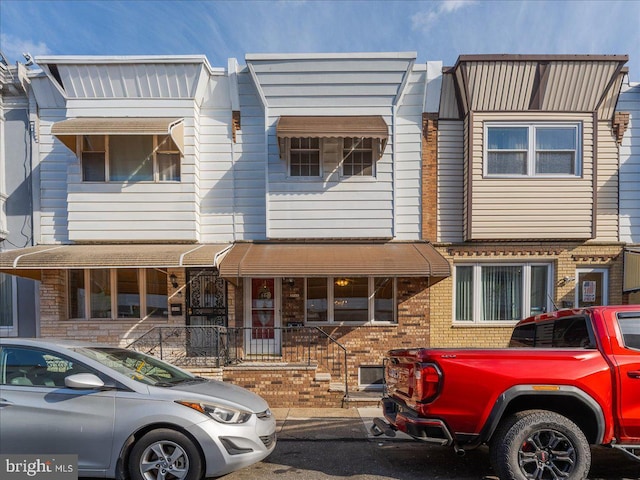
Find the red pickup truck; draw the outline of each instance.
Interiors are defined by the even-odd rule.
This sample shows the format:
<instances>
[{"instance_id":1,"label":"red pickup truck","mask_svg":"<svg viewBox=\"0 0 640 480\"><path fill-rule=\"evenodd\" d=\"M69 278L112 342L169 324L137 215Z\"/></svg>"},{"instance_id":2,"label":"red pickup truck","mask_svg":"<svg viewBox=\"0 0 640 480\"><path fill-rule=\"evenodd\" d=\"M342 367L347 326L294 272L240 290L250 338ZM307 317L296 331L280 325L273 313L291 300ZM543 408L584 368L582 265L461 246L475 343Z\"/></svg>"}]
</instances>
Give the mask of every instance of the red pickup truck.
<instances>
[{"instance_id":1,"label":"red pickup truck","mask_svg":"<svg viewBox=\"0 0 640 480\"><path fill-rule=\"evenodd\" d=\"M620 449L636 460L640 460L640 305L561 310L524 319L515 326L508 349L399 349L390 351L385 361L386 394L383 400L384 418L375 419L372 433L393 435L397 429L419 440L451 446L461 454L482 444L489 444L491 465L500 479L586 478L591 464L590 445L603 445Z\"/></svg>"}]
</instances>

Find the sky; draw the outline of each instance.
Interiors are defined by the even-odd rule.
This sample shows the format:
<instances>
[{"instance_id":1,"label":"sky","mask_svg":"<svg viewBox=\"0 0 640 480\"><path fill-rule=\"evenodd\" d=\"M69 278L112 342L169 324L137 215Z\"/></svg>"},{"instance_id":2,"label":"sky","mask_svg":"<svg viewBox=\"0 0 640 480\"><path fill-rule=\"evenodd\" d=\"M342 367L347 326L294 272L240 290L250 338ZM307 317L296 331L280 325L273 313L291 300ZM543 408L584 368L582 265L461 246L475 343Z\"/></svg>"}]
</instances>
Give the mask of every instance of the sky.
<instances>
[{"instance_id":1,"label":"sky","mask_svg":"<svg viewBox=\"0 0 640 480\"><path fill-rule=\"evenodd\" d=\"M160 0L0 0L0 49L10 63L24 62L23 52L33 55L205 55L213 67L226 67L228 58L236 58L242 65L246 54L266 53L385 52L417 52L417 62L442 61L446 67L453 65L460 54L627 54L631 82L640 81L640 0L554 0L517 1L513 0L446 0L442 1L400 0L258 0Z\"/></svg>"}]
</instances>

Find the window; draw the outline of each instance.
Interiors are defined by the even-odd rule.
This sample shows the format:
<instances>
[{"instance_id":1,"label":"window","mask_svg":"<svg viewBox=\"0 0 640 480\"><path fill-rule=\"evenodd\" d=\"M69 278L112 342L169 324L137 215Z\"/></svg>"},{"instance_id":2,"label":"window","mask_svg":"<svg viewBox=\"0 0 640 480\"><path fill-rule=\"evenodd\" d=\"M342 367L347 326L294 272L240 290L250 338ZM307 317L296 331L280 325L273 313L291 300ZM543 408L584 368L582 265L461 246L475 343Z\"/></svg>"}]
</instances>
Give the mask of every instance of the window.
<instances>
[{"instance_id":1,"label":"window","mask_svg":"<svg viewBox=\"0 0 640 480\"><path fill-rule=\"evenodd\" d=\"M622 313L618 314L617 319L618 325L623 338L624 346L627 348L635 350L640 350L640 312L631 312L629 313Z\"/></svg>"},{"instance_id":2,"label":"window","mask_svg":"<svg viewBox=\"0 0 640 480\"><path fill-rule=\"evenodd\" d=\"M342 172L343 176L374 176L374 151L377 147L377 141L371 138L344 138L343 143L343 149Z\"/></svg>"},{"instance_id":3,"label":"window","mask_svg":"<svg viewBox=\"0 0 640 480\"><path fill-rule=\"evenodd\" d=\"M552 290L550 265L540 264L477 264L455 265L455 298L454 321L473 323L498 322L514 322L528 316L548 311Z\"/></svg>"},{"instance_id":4,"label":"window","mask_svg":"<svg viewBox=\"0 0 640 480\"><path fill-rule=\"evenodd\" d=\"M0 337L7 335L13 335L17 334L16 327L14 320L16 317L17 304L16 297L17 291L16 286L15 277L11 275L0 273Z\"/></svg>"},{"instance_id":5,"label":"window","mask_svg":"<svg viewBox=\"0 0 640 480\"><path fill-rule=\"evenodd\" d=\"M383 322L390 323L395 322L396 282L394 278L382 277L339 277L335 278L306 278L306 322L347 323Z\"/></svg>"},{"instance_id":6,"label":"window","mask_svg":"<svg viewBox=\"0 0 640 480\"><path fill-rule=\"evenodd\" d=\"M83 181L88 182L103 182L107 180L113 182L161 182L180 181L180 153L177 147L169 135L83 135L81 142L81 157Z\"/></svg>"},{"instance_id":7,"label":"window","mask_svg":"<svg viewBox=\"0 0 640 480\"><path fill-rule=\"evenodd\" d=\"M359 389L367 391L379 391L384 389L384 366L380 365L361 365L359 368Z\"/></svg>"},{"instance_id":8,"label":"window","mask_svg":"<svg viewBox=\"0 0 640 480\"><path fill-rule=\"evenodd\" d=\"M580 128L579 124L533 124L517 125L487 125L485 132L486 143L485 168L485 174L490 176L580 176L579 140Z\"/></svg>"},{"instance_id":9,"label":"window","mask_svg":"<svg viewBox=\"0 0 640 480\"><path fill-rule=\"evenodd\" d=\"M67 282L68 316L72 319L114 319L151 317L162 318L168 318L168 300L167 273L156 269L124 269L75 269L69 270ZM89 295L85 294L89 289Z\"/></svg>"},{"instance_id":10,"label":"window","mask_svg":"<svg viewBox=\"0 0 640 480\"><path fill-rule=\"evenodd\" d=\"M289 161L289 174L293 177L319 177L321 174L321 160L320 150L321 140L318 138L290 138Z\"/></svg>"},{"instance_id":11,"label":"window","mask_svg":"<svg viewBox=\"0 0 640 480\"><path fill-rule=\"evenodd\" d=\"M583 316L568 317L537 323L529 323L515 328L509 346L513 348L595 348L595 337L590 327L589 319Z\"/></svg>"},{"instance_id":12,"label":"window","mask_svg":"<svg viewBox=\"0 0 640 480\"><path fill-rule=\"evenodd\" d=\"M78 373L93 373L90 369L74 360L41 350L18 347L7 347L2 350L1 363L4 368L0 372L0 384L20 386L35 386L56 388L65 387L64 378L70 375Z\"/></svg>"}]
</instances>

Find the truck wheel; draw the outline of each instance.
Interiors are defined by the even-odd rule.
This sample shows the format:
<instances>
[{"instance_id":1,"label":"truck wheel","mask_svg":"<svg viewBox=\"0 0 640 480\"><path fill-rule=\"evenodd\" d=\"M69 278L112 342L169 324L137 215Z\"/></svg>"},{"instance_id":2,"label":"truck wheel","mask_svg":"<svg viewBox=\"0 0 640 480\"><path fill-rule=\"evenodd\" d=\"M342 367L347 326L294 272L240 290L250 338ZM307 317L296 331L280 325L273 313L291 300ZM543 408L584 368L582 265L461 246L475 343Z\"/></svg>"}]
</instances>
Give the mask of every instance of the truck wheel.
<instances>
[{"instance_id":1,"label":"truck wheel","mask_svg":"<svg viewBox=\"0 0 640 480\"><path fill-rule=\"evenodd\" d=\"M548 479L560 478L580 480L586 478L590 468L591 454L589 444L584 434L577 425L567 418L554 412L539 410L518 412L501 423L492 438L490 446L491 464L501 480Z\"/></svg>"},{"instance_id":2,"label":"truck wheel","mask_svg":"<svg viewBox=\"0 0 640 480\"><path fill-rule=\"evenodd\" d=\"M130 478L134 480L199 480L202 476L202 460L198 450L191 440L182 433L169 429L157 429L149 432L142 436L134 445L129 456L128 467Z\"/></svg>"}]
</instances>

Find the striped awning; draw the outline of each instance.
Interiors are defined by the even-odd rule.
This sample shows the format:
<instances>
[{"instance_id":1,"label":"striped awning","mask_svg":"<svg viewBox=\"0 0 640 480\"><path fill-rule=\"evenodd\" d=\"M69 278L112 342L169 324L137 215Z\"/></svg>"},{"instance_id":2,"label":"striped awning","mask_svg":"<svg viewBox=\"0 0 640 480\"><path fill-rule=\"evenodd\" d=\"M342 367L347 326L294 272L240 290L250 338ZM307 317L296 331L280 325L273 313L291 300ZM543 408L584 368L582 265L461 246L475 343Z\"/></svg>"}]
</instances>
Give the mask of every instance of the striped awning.
<instances>
[{"instance_id":1,"label":"striped awning","mask_svg":"<svg viewBox=\"0 0 640 480\"><path fill-rule=\"evenodd\" d=\"M227 278L271 276L276 277L374 276L393 277L450 277L450 267L447 261L431 244L424 242L391 242L383 244L358 243L236 243L222 260L219 266L220 275Z\"/></svg>"},{"instance_id":2,"label":"striped awning","mask_svg":"<svg viewBox=\"0 0 640 480\"><path fill-rule=\"evenodd\" d=\"M624 273L623 292L637 291L640 290L640 247L638 248L630 248L624 251Z\"/></svg>"},{"instance_id":3,"label":"striped awning","mask_svg":"<svg viewBox=\"0 0 640 480\"><path fill-rule=\"evenodd\" d=\"M182 118L134 117L85 117L66 120L54 123L50 132L75 153L76 149L76 136L81 135L162 135L170 134L179 151L184 152L184 123Z\"/></svg>"},{"instance_id":4,"label":"striped awning","mask_svg":"<svg viewBox=\"0 0 640 480\"><path fill-rule=\"evenodd\" d=\"M208 267L215 266L221 256L231 246L228 244L104 244L100 245L45 245L0 252L0 272L40 280L42 270L88 268L153 268L182 267Z\"/></svg>"}]
</instances>

